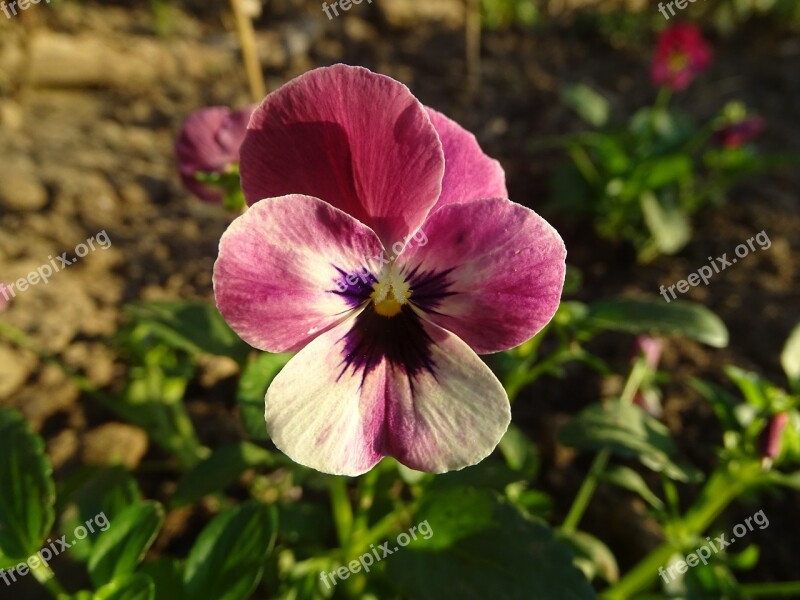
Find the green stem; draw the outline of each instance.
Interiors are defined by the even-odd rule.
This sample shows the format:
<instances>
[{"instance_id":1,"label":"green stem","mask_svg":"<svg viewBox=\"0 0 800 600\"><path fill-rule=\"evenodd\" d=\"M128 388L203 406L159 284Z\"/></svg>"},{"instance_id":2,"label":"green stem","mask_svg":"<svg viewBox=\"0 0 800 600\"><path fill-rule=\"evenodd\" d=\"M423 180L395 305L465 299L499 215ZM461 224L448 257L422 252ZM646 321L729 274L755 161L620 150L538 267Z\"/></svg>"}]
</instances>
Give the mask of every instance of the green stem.
<instances>
[{"instance_id":1,"label":"green stem","mask_svg":"<svg viewBox=\"0 0 800 600\"><path fill-rule=\"evenodd\" d=\"M330 496L334 520L340 545L346 555L350 543L353 524L353 512L349 497L345 478L341 476L330 476L329 483Z\"/></svg>"},{"instance_id":2,"label":"green stem","mask_svg":"<svg viewBox=\"0 0 800 600\"><path fill-rule=\"evenodd\" d=\"M661 87L657 95L654 105L654 112L660 112L666 109L672 94L672 90L665 86Z\"/></svg>"},{"instance_id":3,"label":"green stem","mask_svg":"<svg viewBox=\"0 0 800 600\"><path fill-rule=\"evenodd\" d=\"M571 533L575 531L592 497L601 476L608 462L611 452L607 449L603 449L596 456L587 476L584 480L562 525L561 530L566 533Z\"/></svg>"},{"instance_id":4,"label":"green stem","mask_svg":"<svg viewBox=\"0 0 800 600\"><path fill-rule=\"evenodd\" d=\"M39 564L35 567L31 568L30 570L36 580L56 598L67 595L65 591L55 577L55 575L51 568L46 563L39 561Z\"/></svg>"},{"instance_id":5,"label":"green stem","mask_svg":"<svg viewBox=\"0 0 800 600\"><path fill-rule=\"evenodd\" d=\"M619 581L600 596L604 600L624 600L632 597L635 593L652 585L659 578L658 569L667 563L672 555L680 549L667 541L650 553Z\"/></svg>"},{"instance_id":6,"label":"green stem","mask_svg":"<svg viewBox=\"0 0 800 600\"><path fill-rule=\"evenodd\" d=\"M575 531L591 499L611 456L610 450L604 448L596 456L585 479L584 480L560 529L567 534ZM644 360L640 358L636 361L626 382L621 395L621 401L631 403L637 390L650 370Z\"/></svg>"},{"instance_id":7,"label":"green stem","mask_svg":"<svg viewBox=\"0 0 800 600\"><path fill-rule=\"evenodd\" d=\"M787 597L796 597L800 596L800 581L794 581L790 582L761 583L747 584L739 585L736 596L743 598L784 596Z\"/></svg>"},{"instance_id":8,"label":"green stem","mask_svg":"<svg viewBox=\"0 0 800 600\"><path fill-rule=\"evenodd\" d=\"M600 179L600 175L583 146L575 145L569 149L569 153L578 169L588 183L593 184L597 183Z\"/></svg>"},{"instance_id":9,"label":"green stem","mask_svg":"<svg viewBox=\"0 0 800 600\"><path fill-rule=\"evenodd\" d=\"M608 599L629 598L635 594L652 586L657 580L659 567L663 566L675 552L681 551L686 540L691 540L706 530L728 505L749 487L759 482L761 472L758 463L753 463L734 470L727 468L714 474L706 484L700 497L686 514L682 520L676 523L675 531L681 532L678 540L667 540L648 555L621 579L601 596Z\"/></svg>"},{"instance_id":10,"label":"green stem","mask_svg":"<svg viewBox=\"0 0 800 600\"><path fill-rule=\"evenodd\" d=\"M369 511L373 504L375 495L375 489L380 473L379 466L376 466L364 475L361 480L359 488L359 497L357 511L353 527L353 536L357 538L364 534L368 529L368 523Z\"/></svg>"}]
</instances>

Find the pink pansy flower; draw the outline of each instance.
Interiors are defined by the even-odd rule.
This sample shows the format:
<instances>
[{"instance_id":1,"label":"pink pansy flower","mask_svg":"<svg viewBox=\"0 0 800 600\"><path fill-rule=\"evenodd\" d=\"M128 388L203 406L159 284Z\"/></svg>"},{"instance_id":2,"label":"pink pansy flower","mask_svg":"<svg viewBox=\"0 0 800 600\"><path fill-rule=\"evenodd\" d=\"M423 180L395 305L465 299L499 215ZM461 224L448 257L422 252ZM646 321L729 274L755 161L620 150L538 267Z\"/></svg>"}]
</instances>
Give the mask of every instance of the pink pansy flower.
<instances>
[{"instance_id":1,"label":"pink pansy flower","mask_svg":"<svg viewBox=\"0 0 800 600\"><path fill-rule=\"evenodd\" d=\"M502 385L476 354L496 352L519 345L538 332L551 319L559 303L565 275L565 247L558 233L536 213L507 199L503 168L483 153L472 135L438 112L425 108L402 83L359 67L340 65L311 71L270 94L254 113L241 152L241 178L249 209L223 234L214 273L215 300L226 321L250 345L271 352L298 351L272 383L266 395L266 424L274 443L296 462L333 474L356 475L367 471L387 455L414 469L439 473L475 464L492 452L510 423L509 401Z\"/></svg>"},{"instance_id":2,"label":"pink pansy flower","mask_svg":"<svg viewBox=\"0 0 800 600\"><path fill-rule=\"evenodd\" d=\"M222 190L197 180L198 173L223 174L235 168L239 161L239 149L246 132L248 122L254 107L235 111L223 106L215 106L201 109L191 114L184 123L176 143L176 151L181 179L186 188L200 199L209 202L222 202L224 195Z\"/></svg>"},{"instance_id":3,"label":"pink pansy flower","mask_svg":"<svg viewBox=\"0 0 800 600\"><path fill-rule=\"evenodd\" d=\"M710 65L712 53L710 48L703 38L699 29L692 24L677 24L666 29L660 34L651 67L651 79L656 85L668 87L676 91L680 91L686 88L696 76Z\"/></svg>"}]
</instances>

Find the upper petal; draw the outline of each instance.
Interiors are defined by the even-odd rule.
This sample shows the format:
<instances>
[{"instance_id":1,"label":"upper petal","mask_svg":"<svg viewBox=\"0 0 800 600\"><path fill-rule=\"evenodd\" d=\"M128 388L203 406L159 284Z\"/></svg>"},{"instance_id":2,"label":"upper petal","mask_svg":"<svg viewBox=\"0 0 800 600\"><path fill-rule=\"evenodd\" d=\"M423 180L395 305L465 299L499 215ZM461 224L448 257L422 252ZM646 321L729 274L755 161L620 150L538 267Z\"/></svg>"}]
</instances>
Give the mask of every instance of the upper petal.
<instances>
[{"instance_id":1,"label":"upper petal","mask_svg":"<svg viewBox=\"0 0 800 600\"><path fill-rule=\"evenodd\" d=\"M244 194L251 205L264 198L296 193L317 197L348 213L373 229L388 247L419 227L440 195L444 168L444 159L439 138L424 108L403 84L360 67L336 65L310 71L268 95L253 116L241 152L241 175Z\"/></svg>"},{"instance_id":2,"label":"upper petal","mask_svg":"<svg viewBox=\"0 0 800 600\"><path fill-rule=\"evenodd\" d=\"M426 245L412 245L398 258L398 264L409 282L412 291L410 300L426 313L426 318L457 335L479 354L501 351L518 345L531 338L549 322L558 307L564 282L566 249L557 231L532 210L504 199L487 199L447 205L432 214L422 227L427 241Z\"/></svg>"},{"instance_id":3,"label":"upper petal","mask_svg":"<svg viewBox=\"0 0 800 600\"><path fill-rule=\"evenodd\" d=\"M266 395L266 419L268 431L275 444L296 462L324 472L354 476L369 470L384 456L393 456L410 468L439 473L475 464L492 452L510 423L509 401L500 383L488 368L466 344L454 335L411 314L403 320L376 316L368 306L355 318L342 323L318 337L296 355L273 381ZM367 331L375 337L365 338Z\"/></svg>"},{"instance_id":4,"label":"upper petal","mask_svg":"<svg viewBox=\"0 0 800 600\"><path fill-rule=\"evenodd\" d=\"M214 270L214 289L217 306L225 319L239 336L254 347L273 352L298 350L323 331L341 320L367 297L368 287L356 276L351 276L352 285L343 281L343 274L358 273L358 265L367 265L362 275L365 279L376 267L372 266L384 250L374 232L345 213L316 198L294 195L264 200L236 219L221 238L218 258Z\"/></svg>"},{"instance_id":5,"label":"upper petal","mask_svg":"<svg viewBox=\"0 0 800 600\"><path fill-rule=\"evenodd\" d=\"M449 118L431 108L426 108L441 141L445 158L445 171L441 195L433 210L450 203L467 201L486 198L504 198L508 197L505 181L505 173L498 161L487 156L480 147L474 135Z\"/></svg>"}]
</instances>

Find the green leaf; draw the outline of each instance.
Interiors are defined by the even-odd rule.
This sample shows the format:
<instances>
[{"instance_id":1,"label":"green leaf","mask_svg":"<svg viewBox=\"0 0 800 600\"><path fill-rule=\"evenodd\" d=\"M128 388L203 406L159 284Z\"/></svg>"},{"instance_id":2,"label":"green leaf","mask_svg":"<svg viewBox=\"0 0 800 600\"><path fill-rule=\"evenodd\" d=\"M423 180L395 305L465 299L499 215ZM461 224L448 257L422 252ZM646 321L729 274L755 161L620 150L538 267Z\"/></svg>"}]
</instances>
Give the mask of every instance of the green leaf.
<instances>
[{"instance_id":1,"label":"green leaf","mask_svg":"<svg viewBox=\"0 0 800 600\"><path fill-rule=\"evenodd\" d=\"M640 197L641 207L645 222L659 251L664 254L674 254L684 247L691 237L690 227L687 218L675 203L666 199L660 199L653 193L645 190Z\"/></svg>"},{"instance_id":2,"label":"green leaf","mask_svg":"<svg viewBox=\"0 0 800 600\"><path fill-rule=\"evenodd\" d=\"M141 574L135 574L126 576L120 579L116 579L100 588L95 594L93 600L154 600L155 596L155 587L153 582L147 575Z\"/></svg>"},{"instance_id":3,"label":"green leaf","mask_svg":"<svg viewBox=\"0 0 800 600\"><path fill-rule=\"evenodd\" d=\"M218 491L222 491L237 480L242 473L249 469L274 465L274 458L271 453L249 442L236 442L221 447L214 451L212 455L205 459L184 475L172 500L172 506L179 506L196 502L205 496Z\"/></svg>"},{"instance_id":4,"label":"green leaf","mask_svg":"<svg viewBox=\"0 0 800 600\"><path fill-rule=\"evenodd\" d=\"M591 88L584 84L574 84L565 86L562 92L562 100L579 115L586 122L595 127L601 127L606 124L610 111L610 106L606 99Z\"/></svg>"},{"instance_id":5,"label":"green leaf","mask_svg":"<svg viewBox=\"0 0 800 600\"><path fill-rule=\"evenodd\" d=\"M625 466L612 465L606 469L602 477L603 480L628 490L637 494L655 509L659 510L663 510L664 506L663 502L653 493L639 473Z\"/></svg>"},{"instance_id":6,"label":"green leaf","mask_svg":"<svg viewBox=\"0 0 800 600\"><path fill-rule=\"evenodd\" d=\"M131 506L116 517L108 529L99 536L88 563L89 574L95 587L99 587L117 578L134 572L154 540L164 520L164 513L160 504L149 501L138 505Z\"/></svg>"},{"instance_id":7,"label":"green leaf","mask_svg":"<svg viewBox=\"0 0 800 600\"><path fill-rule=\"evenodd\" d=\"M619 577L619 568L613 553L604 543L597 538L585 532L576 531L568 533L560 532L558 536L569 544L575 556L575 563L590 581L599 575L604 580L610 583L616 582Z\"/></svg>"},{"instance_id":8,"label":"green leaf","mask_svg":"<svg viewBox=\"0 0 800 600\"><path fill-rule=\"evenodd\" d=\"M595 594L581 572L573 566L569 547L556 539L553 532L544 521L524 516L520 511L491 491L468 488L455 488L426 494L416 516L416 539L410 540L406 547L399 548L395 539L387 547L394 553L386 559L391 579L397 582L404 592L403 596L421 600L448 598L480 599L489 598L546 598L575 599L594 598ZM429 532L428 539L419 534Z\"/></svg>"},{"instance_id":9,"label":"green leaf","mask_svg":"<svg viewBox=\"0 0 800 600\"><path fill-rule=\"evenodd\" d=\"M591 304L588 318L594 323L606 329L637 334L668 334L679 335L720 348L727 346L729 337L728 332L723 322L707 308L697 303L686 301L673 301L668 304L660 299L616 298Z\"/></svg>"},{"instance_id":10,"label":"green leaf","mask_svg":"<svg viewBox=\"0 0 800 600\"><path fill-rule=\"evenodd\" d=\"M791 388L800 393L800 323L793 330L786 342L780 357L782 366L790 382Z\"/></svg>"},{"instance_id":11,"label":"green leaf","mask_svg":"<svg viewBox=\"0 0 800 600\"><path fill-rule=\"evenodd\" d=\"M242 422L247 433L255 439L264 440L268 439L265 422L265 397L266 391L272 381L293 355L289 353L277 354L261 353L245 367L240 379L237 394L237 401L239 405Z\"/></svg>"},{"instance_id":12,"label":"green leaf","mask_svg":"<svg viewBox=\"0 0 800 600\"><path fill-rule=\"evenodd\" d=\"M558 437L563 444L587 450L599 450L607 448L612 452L623 457L638 459L647 467L657 472L662 472L675 479L686 481L695 477L694 473L688 474L670 459L676 452L676 447L666 426L650 416L637 406L614 399L602 405L596 404L584 410L562 428Z\"/></svg>"},{"instance_id":13,"label":"green leaf","mask_svg":"<svg viewBox=\"0 0 800 600\"><path fill-rule=\"evenodd\" d=\"M275 512L265 505L255 502L248 502L218 515L201 533L187 559L184 582L187 596L193 600L244 600L248 598L260 581L266 559L273 546L276 534Z\"/></svg>"},{"instance_id":14,"label":"green leaf","mask_svg":"<svg viewBox=\"0 0 800 600\"><path fill-rule=\"evenodd\" d=\"M92 467L83 468L69 479L64 488L59 491L58 497L60 501L59 511L61 515L59 528L62 534L70 534L77 528L101 513L111 522L115 521L117 515L130 506L141 502L141 495L136 482L127 470L121 466L107 467ZM89 536L79 544L70 549L70 558L79 561L87 561L97 540L96 536Z\"/></svg>"},{"instance_id":15,"label":"green leaf","mask_svg":"<svg viewBox=\"0 0 800 600\"><path fill-rule=\"evenodd\" d=\"M525 469L531 479L534 479L539 466L539 457L537 448L525 434L518 428L512 424L501 439L498 446L505 458L508 466L515 471L520 471Z\"/></svg>"},{"instance_id":16,"label":"green leaf","mask_svg":"<svg viewBox=\"0 0 800 600\"><path fill-rule=\"evenodd\" d=\"M45 454L43 440L32 431L20 412L2 407L0 411L0 554L10 559L25 560L40 549L44 540L51 529L55 516L54 512L55 494L51 465Z\"/></svg>"},{"instance_id":17,"label":"green leaf","mask_svg":"<svg viewBox=\"0 0 800 600\"><path fill-rule=\"evenodd\" d=\"M145 562L140 566L139 571L152 579L155 585L155 595L154 600L187 600L184 592L183 583L183 565L177 560L170 557L167 557Z\"/></svg>"},{"instance_id":18,"label":"green leaf","mask_svg":"<svg viewBox=\"0 0 800 600\"><path fill-rule=\"evenodd\" d=\"M239 338L227 324L213 304L196 301L154 301L129 305L126 309L137 322L147 326L152 333L173 347L182 349L191 354L209 354L229 357L240 362L249 354L251 348Z\"/></svg>"}]
</instances>

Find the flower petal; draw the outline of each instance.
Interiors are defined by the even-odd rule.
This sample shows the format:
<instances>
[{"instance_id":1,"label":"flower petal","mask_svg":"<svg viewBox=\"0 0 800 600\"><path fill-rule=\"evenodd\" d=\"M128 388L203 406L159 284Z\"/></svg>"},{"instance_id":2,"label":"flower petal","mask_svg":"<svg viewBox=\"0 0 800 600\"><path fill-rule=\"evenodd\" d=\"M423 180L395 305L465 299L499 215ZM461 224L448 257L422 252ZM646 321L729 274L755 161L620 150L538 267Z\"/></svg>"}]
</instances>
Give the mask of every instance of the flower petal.
<instances>
[{"instance_id":1,"label":"flower petal","mask_svg":"<svg viewBox=\"0 0 800 600\"><path fill-rule=\"evenodd\" d=\"M439 473L475 464L490 454L506 430L510 421L509 401L500 383L489 369L465 343L452 334L415 316L407 316L420 331L403 339L387 334L395 327L402 329L403 322L376 316L368 306L357 317L342 323L321 335L296 355L273 381L266 395L266 418L268 431L275 444L296 462L329 473L355 476L372 468L383 456L391 455L410 468ZM369 348L367 355L376 360L355 361L353 339L363 339L361 327L376 318L387 328L377 345ZM421 344L412 352L410 367L402 359L411 343ZM426 360L418 362L419 354L424 354Z\"/></svg>"},{"instance_id":2,"label":"flower petal","mask_svg":"<svg viewBox=\"0 0 800 600\"><path fill-rule=\"evenodd\" d=\"M323 331L342 320L356 306L365 300L371 288L356 276L351 277L352 286L343 281L343 274L358 273L358 266L364 264L374 273L374 257L383 255L383 249L374 232L348 215L318 199L299 195L263 200L234 221L222 237L214 272L214 288L217 306L225 319L241 338L256 348L273 352L298 350Z\"/></svg>"},{"instance_id":3,"label":"flower petal","mask_svg":"<svg viewBox=\"0 0 800 600\"><path fill-rule=\"evenodd\" d=\"M430 108L426 108L442 143L445 159L445 171L441 195L433 211L446 204L486 198L508 198L505 181L505 173L498 161L487 156L480 147L474 135L446 116Z\"/></svg>"},{"instance_id":4,"label":"flower petal","mask_svg":"<svg viewBox=\"0 0 800 600\"><path fill-rule=\"evenodd\" d=\"M479 354L496 352L516 346L531 338L549 322L558 307L564 282L566 249L557 231L533 211L506 199L488 199L445 206L432 214L422 227L428 242L423 246L410 246L397 260L413 291L410 300L426 313L426 318L457 335Z\"/></svg>"},{"instance_id":5,"label":"flower petal","mask_svg":"<svg viewBox=\"0 0 800 600\"><path fill-rule=\"evenodd\" d=\"M444 159L439 138L424 108L403 84L360 67L336 65L310 71L269 95L255 112L241 151L241 175L244 194L251 205L265 198L295 193L317 197L344 211L372 228L388 247L419 227L440 194L444 168Z\"/></svg>"}]
</instances>

